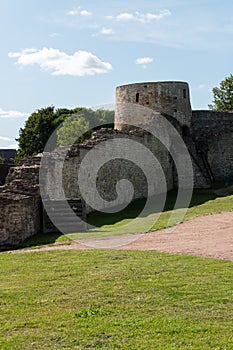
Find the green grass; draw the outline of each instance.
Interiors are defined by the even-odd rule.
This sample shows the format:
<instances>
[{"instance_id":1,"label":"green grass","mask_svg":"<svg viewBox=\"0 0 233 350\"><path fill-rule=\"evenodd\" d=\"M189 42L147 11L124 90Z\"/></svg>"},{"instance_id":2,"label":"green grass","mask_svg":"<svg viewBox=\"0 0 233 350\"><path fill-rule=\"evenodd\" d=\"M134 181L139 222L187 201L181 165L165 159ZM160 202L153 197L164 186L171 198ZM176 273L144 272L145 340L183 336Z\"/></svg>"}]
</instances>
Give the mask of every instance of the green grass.
<instances>
[{"instance_id":1,"label":"green grass","mask_svg":"<svg viewBox=\"0 0 233 350\"><path fill-rule=\"evenodd\" d=\"M167 227L168 225L177 196L175 190L168 193L165 207L163 213L158 213L152 209L148 216L135 219L141 211L145 204L145 200L138 200L132 203L124 210L113 214L109 214L98 212L91 213L88 218L88 222L97 227L86 232L81 232L74 234L63 235L61 234L41 234L30 238L21 244L20 247L35 246L39 246L43 244L51 244L57 242L68 241L74 239L81 239L104 236L115 235L119 235L127 233L131 233L144 232L150 230L155 230ZM205 190L194 190L191 202L183 221L199 216L229 211L233 211L233 196L219 197L210 189ZM177 213L183 209L176 209ZM219 186L215 185L216 189ZM130 224L130 226L125 225Z\"/></svg>"},{"instance_id":2,"label":"green grass","mask_svg":"<svg viewBox=\"0 0 233 350\"><path fill-rule=\"evenodd\" d=\"M233 349L233 265L229 262L210 259L171 255L156 252L87 251L54 251L44 252L0 255L1 276L0 285L1 303L0 326L0 350L75 349L121 349L125 350L154 349L168 350L187 349L220 349Z\"/></svg>"},{"instance_id":3,"label":"green grass","mask_svg":"<svg viewBox=\"0 0 233 350\"><path fill-rule=\"evenodd\" d=\"M93 229L87 233L79 233L72 235L67 235L68 237L80 239L88 237L95 237L107 235L117 235L127 233L145 232L145 231L161 229L171 225L169 222L176 199L176 191L171 191L168 195L165 207L162 213L151 211L148 216L140 218L134 219L138 214L145 204L145 200L139 200L134 202L127 208L123 211L115 214L93 213L89 216L89 222L94 225L100 227ZM219 197L211 190L195 190L189 207L182 221L198 216L229 211L233 211L233 196ZM174 212L178 213L186 208L181 207ZM125 226L130 223L129 227Z\"/></svg>"}]
</instances>

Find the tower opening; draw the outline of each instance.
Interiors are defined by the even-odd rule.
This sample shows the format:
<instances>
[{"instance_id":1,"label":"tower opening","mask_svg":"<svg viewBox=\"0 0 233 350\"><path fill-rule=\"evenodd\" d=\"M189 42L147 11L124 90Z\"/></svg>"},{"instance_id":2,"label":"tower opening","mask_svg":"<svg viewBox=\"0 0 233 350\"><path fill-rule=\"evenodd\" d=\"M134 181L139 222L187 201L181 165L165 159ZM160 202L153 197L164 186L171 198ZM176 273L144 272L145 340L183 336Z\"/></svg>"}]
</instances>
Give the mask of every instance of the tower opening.
<instances>
[{"instance_id":1,"label":"tower opening","mask_svg":"<svg viewBox=\"0 0 233 350\"><path fill-rule=\"evenodd\" d=\"M139 101L139 93L136 93L136 103L140 102Z\"/></svg>"}]
</instances>

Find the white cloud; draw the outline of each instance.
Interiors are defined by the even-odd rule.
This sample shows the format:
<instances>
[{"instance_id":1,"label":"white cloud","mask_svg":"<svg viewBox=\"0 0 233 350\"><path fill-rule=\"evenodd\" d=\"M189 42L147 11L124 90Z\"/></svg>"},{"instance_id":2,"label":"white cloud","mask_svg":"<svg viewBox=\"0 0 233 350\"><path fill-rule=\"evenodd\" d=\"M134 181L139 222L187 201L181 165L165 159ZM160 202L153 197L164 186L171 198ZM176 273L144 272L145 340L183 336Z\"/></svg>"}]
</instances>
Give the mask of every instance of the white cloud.
<instances>
[{"instance_id":1,"label":"white cloud","mask_svg":"<svg viewBox=\"0 0 233 350\"><path fill-rule=\"evenodd\" d=\"M108 36L112 35L116 32L111 28L103 27L97 32L92 34L92 37L97 37L101 35Z\"/></svg>"},{"instance_id":2,"label":"white cloud","mask_svg":"<svg viewBox=\"0 0 233 350\"><path fill-rule=\"evenodd\" d=\"M136 64L140 65L144 68L148 67L147 66L147 64L149 64L153 62L154 60L153 58L149 57L140 57L142 58L137 58L135 62Z\"/></svg>"},{"instance_id":3,"label":"white cloud","mask_svg":"<svg viewBox=\"0 0 233 350\"><path fill-rule=\"evenodd\" d=\"M2 118L7 119L24 118L29 116L29 114L28 113L18 112L20 111L8 110L9 111L3 110L1 107L0 109L0 119Z\"/></svg>"},{"instance_id":4,"label":"white cloud","mask_svg":"<svg viewBox=\"0 0 233 350\"><path fill-rule=\"evenodd\" d=\"M4 143L0 144L0 148L3 149L18 149L18 145L17 143L11 144L6 144L5 142L7 141L3 141ZM1 138L0 141L1 143ZM12 139L11 141L13 141Z\"/></svg>"},{"instance_id":5,"label":"white cloud","mask_svg":"<svg viewBox=\"0 0 233 350\"><path fill-rule=\"evenodd\" d=\"M71 10L67 12L67 15L71 16L75 16L80 12L78 10Z\"/></svg>"},{"instance_id":6,"label":"white cloud","mask_svg":"<svg viewBox=\"0 0 233 350\"><path fill-rule=\"evenodd\" d=\"M42 48L44 49L30 51L26 50L22 50L21 52L11 52L7 55L11 58L17 59L16 63L22 66L26 66L36 64L38 64L43 71L49 71L52 75L61 76L65 75L76 76L81 76L92 75L110 72L112 70L112 66L110 63L101 61L99 58L90 52L84 51L78 51L71 55L57 49L49 48Z\"/></svg>"},{"instance_id":7,"label":"white cloud","mask_svg":"<svg viewBox=\"0 0 233 350\"><path fill-rule=\"evenodd\" d=\"M33 53L37 51L37 49L35 48L28 48L24 49L24 52L27 53Z\"/></svg>"},{"instance_id":8,"label":"white cloud","mask_svg":"<svg viewBox=\"0 0 233 350\"><path fill-rule=\"evenodd\" d=\"M114 33L113 29L104 27L101 29L101 34L105 35L109 35L114 34Z\"/></svg>"},{"instance_id":9,"label":"white cloud","mask_svg":"<svg viewBox=\"0 0 233 350\"><path fill-rule=\"evenodd\" d=\"M18 149L19 145L16 143L12 144L10 144L6 147L9 149Z\"/></svg>"},{"instance_id":10,"label":"white cloud","mask_svg":"<svg viewBox=\"0 0 233 350\"><path fill-rule=\"evenodd\" d=\"M135 16L133 14L129 13L122 13L118 15L117 14L116 19L119 21L126 21L135 19Z\"/></svg>"},{"instance_id":11,"label":"white cloud","mask_svg":"<svg viewBox=\"0 0 233 350\"><path fill-rule=\"evenodd\" d=\"M54 38L63 36L60 34L55 32L50 34L49 33L49 37Z\"/></svg>"},{"instance_id":12,"label":"white cloud","mask_svg":"<svg viewBox=\"0 0 233 350\"><path fill-rule=\"evenodd\" d=\"M163 19L163 18L171 15L171 12L167 9L163 9L165 10L162 10L158 13L146 13L144 14L139 12L131 13L120 13L120 14L116 16L116 20L119 21L132 21L130 20L136 21L142 23L149 23L153 21L157 21Z\"/></svg>"},{"instance_id":13,"label":"white cloud","mask_svg":"<svg viewBox=\"0 0 233 350\"><path fill-rule=\"evenodd\" d=\"M163 19L163 18L171 15L171 12L169 10L165 9L163 10L158 14L150 13L149 13L142 15L139 14L140 18L140 21L143 22L150 22L155 20L159 20Z\"/></svg>"},{"instance_id":14,"label":"white cloud","mask_svg":"<svg viewBox=\"0 0 233 350\"><path fill-rule=\"evenodd\" d=\"M7 142L11 141L10 142L14 140L8 137L0 136L0 141L9 141Z\"/></svg>"},{"instance_id":15,"label":"white cloud","mask_svg":"<svg viewBox=\"0 0 233 350\"><path fill-rule=\"evenodd\" d=\"M91 16L92 14L92 13L86 10L82 10L78 13L82 16Z\"/></svg>"},{"instance_id":16,"label":"white cloud","mask_svg":"<svg viewBox=\"0 0 233 350\"><path fill-rule=\"evenodd\" d=\"M78 9L74 9L67 12L67 15L71 16L75 16L79 15L87 17L92 15L92 12L86 10L82 10L79 6Z\"/></svg>"},{"instance_id":17,"label":"white cloud","mask_svg":"<svg viewBox=\"0 0 233 350\"><path fill-rule=\"evenodd\" d=\"M214 86L217 86L213 83L208 83L204 84L202 83L198 85L197 88L199 90L205 90L212 93L212 88L213 90Z\"/></svg>"},{"instance_id":18,"label":"white cloud","mask_svg":"<svg viewBox=\"0 0 233 350\"><path fill-rule=\"evenodd\" d=\"M202 89L206 88L206 85L204 84L199 84L198 87L198 89Z\"/></svg>"},{"instance_id":19,"label":"white cloud","mask_svg":"<svg viewBox=\"0 0 233 350\"><path fill-rule=\"evenodd\" d=\"M16 143L15 142L14 138L7 137L3 136L0 136L0 148L5 149L18 149L18 144Z\"/></svg>"}]
</instances>

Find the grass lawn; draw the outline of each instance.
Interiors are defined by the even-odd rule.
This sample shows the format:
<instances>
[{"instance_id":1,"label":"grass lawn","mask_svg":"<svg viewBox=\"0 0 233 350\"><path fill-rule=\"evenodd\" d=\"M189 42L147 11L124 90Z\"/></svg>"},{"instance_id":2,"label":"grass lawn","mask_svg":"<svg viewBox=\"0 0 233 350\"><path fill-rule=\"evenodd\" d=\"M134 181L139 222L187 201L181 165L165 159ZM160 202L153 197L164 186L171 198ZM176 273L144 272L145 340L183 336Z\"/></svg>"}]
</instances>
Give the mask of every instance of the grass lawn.
<instances>
[{"instance_id":1,"label":"grass lawn","mask_svg":"<svg viewBox=\"0 0 233 350\"><path fill-rule=\"evenodd\" d=\"M219 197L210 189L206 190L194 190L191 202L184 218L184 220L203 215L231 211L233 211L233 196ZM145 203L145 200L139 200L134 202L126 209L119 213L109 215L109 214L94 212L89 215L89 222L94 225L97 225L103 229L108 229L120 227L125 231L124 224L138 216ZM176 199L176 191L172 191L168 193L166 202L163 213L159 213L160 215L159 219L152 225L151 229L155 230L167 227L169 219L173 210ZM158 214L157 212L152 212L148 215L156 218ZM141 232L137 230L137 225L135 225L133 232ZM142 225L146 218L140 218ZM175 210L178 211L184 209L182 208Z\"/></svg>"},{"instance_id":2,"label":"grass lawn","mask_svg":"<svg viewBox=\"0 0 233 350\"><path fill-rule=\"evenodd\" d=\"M233 265L229 262L210 259L172 255L149 251L57 251L45 252L10 254L0 254L1 277L0 284L1 304L0 325L1 333L0 350L27 349L107 349L137 350L196 349L229 349L233 349Z\"/></svg>"},{"instance_id":3,"label":"grass lawn","mask_svg":"<svg viewBox=\"0 0 233 350\"><path fill-rule=\"evenodd\" d=\"M30 238L21 244L21 247L38 245L70 240L112 235L118 235L128 233L146 232L148 229L155 230L162 228L167 227L177 196L175 190L168 193L165 207L163 213L154 212L152 207L152 210L147 217L136 218L143 208L145 204L145 200L138 200L129 205L125 210L113 214L109 214L97 212L91 213L88 218L89 223L98 227L85 232L65 235L57 233L46 235L38 235ZM203 215L231 211L233 211L233 196L219 197L210 189L206 190L194 190L191 202L186 214L184 220ZM176 209L177 212L183 209ZM129 228L126 224L130 224ZM160 215L158 219L158 214Z\"/></svg>"}]
</instances>

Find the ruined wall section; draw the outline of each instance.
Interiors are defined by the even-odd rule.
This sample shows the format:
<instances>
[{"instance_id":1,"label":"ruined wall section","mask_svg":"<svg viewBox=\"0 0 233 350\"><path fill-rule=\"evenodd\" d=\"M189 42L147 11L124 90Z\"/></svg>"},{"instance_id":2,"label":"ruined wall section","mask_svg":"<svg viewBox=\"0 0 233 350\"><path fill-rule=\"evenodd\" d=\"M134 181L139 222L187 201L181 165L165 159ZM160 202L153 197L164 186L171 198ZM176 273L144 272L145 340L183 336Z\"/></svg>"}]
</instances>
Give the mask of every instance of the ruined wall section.
<instances>
[{"instance_id":1,"label":"ruined wall section","mask_svg":"<svg viewBox=\"0 0 233 350\"><path fill-rule=\"evenodd\" d=\"M215 181L224 181L224 175L228 174L233 181L233 112L197 110L198 111L193 111L192 118L191 134L195 142L197 151L202 158L206 159L213 175Z\"/></svg>"},{"instance_id":2,"label":"ruined wall section","mask_svg":"<svg viewBox=\"0 0 233 350\"><path fill-rule=\"evenodd\" d=\"M117 87L116 94L115 129L123 130L128 128L123 123L125 122L129 124L128 120L132 120L132 126L135 119L135 113L129 106L129 104L135 105L135 110L136 112L136 105L147 107L153 111L169 115L179 121L182 127L185 125L189 127L191 123L191 118L192 114L191 109L189 93L189 85L185 82L176 82L173 81L169 82L150 82L130 84ZM144 113L140 113L140 120L142 125L147 122L147 113L145 109Z\"/></svg>"},{"instance_id":3,"label":"ruined wall section","mask_svg":"<svg viewBox=\"0 0 233 350\"><path fill-rule=\"evenodd\" d=\"M30 157L21 162L18 166L11 167L6 179L5 185L1 188L0 193L4 190L22 194L30 195L39 194L39 171L41 159L41 154L33 157Z\"/></svg>"},{"instance_id":4,"label":"ruined wall section","mask_svg":"<svg viewBox=\"0 0 233 350\"><path fill-rule=\"evenodd\" d=\"M101 148L103 152L109 152L109 140L117 138L127 138L135 142L143 145L153 153L163 169L167 183L168 190L173 189L173 177L172 162L168 150L157 140L151 137L149 133L142 132L138 130L132 130L128 133L110 129L103 129L93 134L92 138L81 145L77 146L72 146L71 150L67 152L63 167L63 187L66 198L81 198L78 183L78 174L81 163L86 154L95 147L101 144ZM122 159L117 159L107 162L104 166L100 167L96 181L97 188L100 196L108 201L113 201L116 197L116 185L119 180L124 179L128 179L132 184L134 188L134 199L147 197L147 180L143 172L143 168L148 167L148 164L142 164L148 159L141 159L142 163L141 168L126 159L122 155ZM62 166L62 158L57 151L48 156L48 161L49 170L46 176L46 183L49 184L47 192L50 198L56 200L64 199L59 181L56 181L56 175L60 170ZM161 180L159 177L154 179L154 194L161 192ZM86 168L87 189L88 191L88 180L92 173L93 169L93 164L89 164ZM88 212L92 211L91 207L87 207ZM89 196L93 195L90 191ZM125 196L127 199L127 192ZM96 161L98 165L98 159Z\"/></svg>"},{"instance_id":5,"label":"ruined wall section","mask_svg":"<svg viewBox=\"0 0 233 350\"><path fill-rule=\"evenodd\" d=\"M39 232L41 228L41 205L39 193L39 171L41 156L33 157L26 160L20 166L16 166L11 168L7 177L5 185L0 187L0 245L14 245Z\"/></svg>"},{"instance_id":6,"label":"ruined wall section","mask_svg":"<svg viewBox=\"0 0 233 350\"><path fill-rule=\"evenodd\" d=\"M27 238L40 232L41 224L41 210L39 198L38 196L30 196L8 192L0 193L0 210L1 214L0 225L0 246L12 245L16 245L23 241Z\"/></svg>"}]
</instances>

